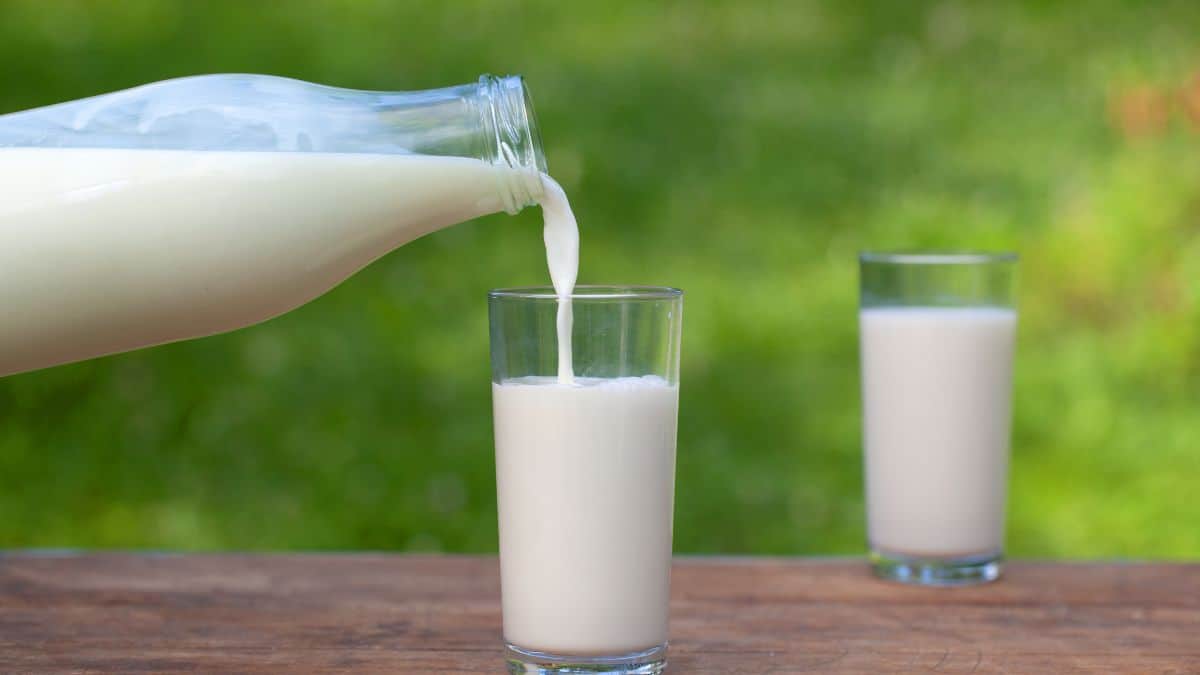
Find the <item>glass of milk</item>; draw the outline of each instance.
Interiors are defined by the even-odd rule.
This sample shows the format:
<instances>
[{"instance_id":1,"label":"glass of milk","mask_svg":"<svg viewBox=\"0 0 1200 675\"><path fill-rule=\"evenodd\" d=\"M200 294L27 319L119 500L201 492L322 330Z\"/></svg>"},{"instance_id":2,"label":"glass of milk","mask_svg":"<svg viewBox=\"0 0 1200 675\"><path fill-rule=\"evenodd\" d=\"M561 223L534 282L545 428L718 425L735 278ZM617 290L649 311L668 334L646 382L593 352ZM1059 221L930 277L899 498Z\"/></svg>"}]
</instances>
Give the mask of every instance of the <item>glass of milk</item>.
<instances>
[{"instance_id":1,"label":"glass of milk","mask_svg":"<svg viewBox=\"0 0 1200 675\"><path fill-rule=\"evenodd\" d=\"M496 290L489 293L489 305L504 637L510 673L660 673L665 666L671 558L682 292L674 288L576 286L569 299L573 323L570 349L573 365L563 376L558 345L559 297L551 287Z\"/></svg>"},{"instance_id":2,"label":"glass of milk","mask_svg":"<svg viewBox=\"0 0 1200 675\"><path fill-rule=\"evenodd\" d=\"M868 538L875 573L880 577L914 584L959 585L996 580L1001 568L1009 455L1013 353L1017 315L1014 298L1016 254L864 253L860 255L860 334L865 482Z\"/></svg>"}]
</instances>

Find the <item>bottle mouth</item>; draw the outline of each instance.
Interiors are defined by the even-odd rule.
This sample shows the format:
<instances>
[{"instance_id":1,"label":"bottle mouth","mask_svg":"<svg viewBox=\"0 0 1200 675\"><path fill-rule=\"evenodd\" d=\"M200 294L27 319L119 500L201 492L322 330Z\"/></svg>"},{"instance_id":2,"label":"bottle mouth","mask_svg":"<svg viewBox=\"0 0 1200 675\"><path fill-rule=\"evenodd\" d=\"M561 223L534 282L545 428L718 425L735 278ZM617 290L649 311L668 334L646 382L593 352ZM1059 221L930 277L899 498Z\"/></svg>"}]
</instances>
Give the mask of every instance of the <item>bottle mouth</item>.
<instances>
[{"instance_id":1,"label":"bottle mouth","mask_svg":"<svg viewBox=\"0 0 1200 675\"><path fill-rule=\"evenodd\" d=\"M532 162L540 173L549 173L543 149L543 143L540 131L540 127L530 91L522 76L512 76L504 79L508 83L520 91L520 111L526 122L524 126L526 144L532 154Z\"/></svg>"},{"instance_id":2,"label":"bottle mouth","mask_svg":"<svg viewBox=\"0 0 1200 675\"><path fill-rule=\"evenodd\" d=\"M539 126L529 90L521 76L500 77L485 75L480 78L480 85L490 102L490 124L493 144L492 161L495 166L514 170L504 172L503 178L506 210L512 213L538 202L544 191L540 176L548 171Z\"/></svg>"}]
</instances>

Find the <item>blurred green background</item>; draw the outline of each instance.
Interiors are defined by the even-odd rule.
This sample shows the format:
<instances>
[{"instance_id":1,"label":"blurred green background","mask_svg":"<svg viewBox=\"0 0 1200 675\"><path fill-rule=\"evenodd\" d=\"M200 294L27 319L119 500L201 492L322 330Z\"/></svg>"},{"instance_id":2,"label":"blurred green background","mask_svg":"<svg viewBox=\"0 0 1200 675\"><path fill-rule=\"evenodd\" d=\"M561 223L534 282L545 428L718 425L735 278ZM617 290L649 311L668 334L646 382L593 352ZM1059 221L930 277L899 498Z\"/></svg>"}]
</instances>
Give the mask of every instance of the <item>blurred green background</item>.
<instances>
[{"instance_id":1,"label":"blurred green background","mask_svg":"<svg viewBox=\"0 0 1200 675\"><path fill-rule=\"evenodd\" d=\"M525 74L534 92L551 170L571 196L582 230L581 281L671 284L687 290L678 466L676 551L734 553L855 553L863 550L854 255L862 248L938 247L1018 249L1024 257L1008 548L1016 556L1200 557L1200 107L1200 2L739 2L659 4L628 2L109 2L0 1L0 113L177 76L209 72L261 72L354 88L419 89L473 81L481 72ZM0 547L94 547L200 549L364 549L483 552L496 548L485 293L490 287L547 282L538 209L468 222L402 247L316 302L281 318L236 333L0 379Z\"/></svg>"}]
</instances>

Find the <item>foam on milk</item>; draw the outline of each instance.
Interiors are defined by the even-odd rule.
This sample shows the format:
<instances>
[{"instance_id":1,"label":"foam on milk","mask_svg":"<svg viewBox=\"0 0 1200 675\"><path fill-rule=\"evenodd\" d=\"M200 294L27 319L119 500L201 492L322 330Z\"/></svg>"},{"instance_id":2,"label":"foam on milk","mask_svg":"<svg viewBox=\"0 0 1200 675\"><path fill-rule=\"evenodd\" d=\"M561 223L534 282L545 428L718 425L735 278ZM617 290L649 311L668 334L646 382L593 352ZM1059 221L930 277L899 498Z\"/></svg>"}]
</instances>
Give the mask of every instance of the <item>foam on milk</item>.
<instances>
[{"instance_id":1,"label":"foam on milk","mask_svg":"<svg viewBox=\"0 0 1200 675\"><path fill-rule=\"evenodd\" d=\"M876 551L915 556L968 556L1000 553L1002 546L1009 451L1012 365L1017 312L1002 308L929 308L869 308L860 312L866 493L870 544Z\"/></svg>"},{"instance_id":2,"label":"foam on milk","mask_svg":"<svg viewBox=\"0 0 1200 675\"><path fill-rule=\"evenodd\" d=\"M500 537L504 636L508 642L529 649L582 656L626 653L656 646L667 640L678 387L657 376L618 378L578 378L568 385L552 377L526 377L493 384L493 396Z\"/></svg>"}]
</instances>

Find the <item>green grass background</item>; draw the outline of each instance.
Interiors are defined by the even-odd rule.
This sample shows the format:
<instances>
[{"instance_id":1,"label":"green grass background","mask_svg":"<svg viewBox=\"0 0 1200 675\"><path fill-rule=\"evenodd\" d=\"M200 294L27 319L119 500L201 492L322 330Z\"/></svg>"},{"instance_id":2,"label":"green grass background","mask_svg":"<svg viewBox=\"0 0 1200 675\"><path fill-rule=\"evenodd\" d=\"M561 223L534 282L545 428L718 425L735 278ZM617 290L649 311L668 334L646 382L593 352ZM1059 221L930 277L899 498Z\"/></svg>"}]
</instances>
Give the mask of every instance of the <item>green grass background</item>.
<instances>
[{"instance_id":1,"label":"green grass background","mask_svg":"<svg viewBox=\"0 0 1200 675\"><path fill-rule=\"evenodd\" d=\"M1023 254L1009 544L1016 556L1198 557L1200 544L1200 115L1200 2L586 2L205 2L0 0L0 113L182 75L210 72L261 72L356 88L418 89L472 81L482 72L525 74L535 95L551 171L570 193L582 228L581 281L671 284L687 290L678 463L676 551L778 554L856 553L863 549L854 256L863 247L1015 248ZM481 552L496 549L485 294L490 287L547 282L537 209L516 216L494 215L447 229L395 251L318 301L274 321L236 333L0 379L0 547L100 547L189 549L367 549Z\"/></svg>"}]
</instances>

